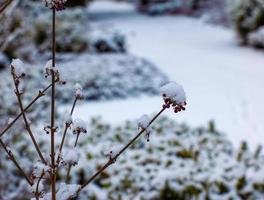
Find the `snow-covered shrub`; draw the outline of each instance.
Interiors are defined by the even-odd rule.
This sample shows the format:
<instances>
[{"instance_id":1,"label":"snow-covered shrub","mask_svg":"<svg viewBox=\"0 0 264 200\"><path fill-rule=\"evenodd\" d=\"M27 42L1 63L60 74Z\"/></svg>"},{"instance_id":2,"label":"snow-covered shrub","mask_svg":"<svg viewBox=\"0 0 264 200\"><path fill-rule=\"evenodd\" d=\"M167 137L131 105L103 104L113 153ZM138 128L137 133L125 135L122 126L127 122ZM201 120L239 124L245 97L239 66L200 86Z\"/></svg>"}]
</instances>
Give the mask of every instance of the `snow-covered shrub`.
<instances>
[{"instance_id":1,"label":"snow-covered shrub","mask_svg":"<svg viewBox=\"0 0 264 200\"><path fill-rule=\"evenodd\" d=\"M59 85L57 91L58 100L62 103L68 103L72 101L72 97L74 93L72 89L77 82L81 83L83 89L82 94L86 100L106 100L118 98L125 98L144 94L153 95L159 94L158 88L165 83L168 82L168 78L155 66L147 60L128 55L107 54L105 55L86 55L78 56L74 55L70 56L62 56L58 65L61 75L66 81L66 85ZM8 70L3 70L0 75L0 101L2 102L0 105L0 114L6 113L9 108L9 114L13 114L16 113L16 100L10 89L13 84L9 77L9 73ZM39 81L43 76L43 68L38 66L27 69L31 75L24 77L28 84L24 84L22 88L25 92L24 99L27 103L38 92L37 88L43 88L49 83L46 81ZM38 116L42 118L45 114L42 112L37 112L48 105L47 99L39 102L35 109L32 109L34 118ZM78 70L74 67L71 66L78 66Z\"/></svg>"},{"instance_id":2,"label":"snow-covered shrub","mask_svg":"<svg viewBox=\"0 0 264 200\"><path fill-rule=\"evenodd\" d=\"M249 44L257 48L264 48L264 27L261 27L255 31L251 32L248 36L248 44Z\"/></svg>"},{"instance_id":3,"label":"snow-covered shrub","mask_svg":"<svg viewBox=\"0 0 264 200\"><path fill-rule=\"evenodd\" d=\"M137 3L139 10L147 13L152 15L169 14L181 14L198 17L202 17L206 22L219 24L229 26L231 22L228 11L229 9L228 4L229 6L229 0L156 0L152 1L146 0L141 0L143 1L138 0Z\"/></svg>"},{"instance_id":4,"label":"snow-covered shrub","mask_svg":"<svg viewBox=\"0 0 264 200\"><path fill-rule=\"evenodd\" d=\"M167 199L171 200L208 199L215 200L224 199L259 200L264 196L264 192L263 188L264 184L264 157L260 147L253 151L249 150L246 143L242 143L240 148L235 149L225 135L216 130L212 122L206 127L192 128L183 123L180 124L163 116L153 124L151 131L152 135L148 144L143 136L132 148L116 161L115 166L102 173L80 196L80 200L93 199L103 200L106 199L135 199L154 200ZM104 122L99 118L94 118L88 123L89 129L89 134L80 136L79 149L80 156L78 162L78 168L74 169L70 179L73 183L82 184L97 169L105 163L103 162L109 158L105 156L105 150L110 148L114 156L116 151L132 137L137 129L137 125L138 121L128 121L118 126L112 126ZM17 179L16 169L10 164L8 169L4 169L10 178L4 188L9 187L10 194L14 193L14 197L10 198L7 194L8 200L19 199L15 195L17 189L11 180ZM22 134L19 135L24 137L26 143L25 147L21 144L16 144L17 152L31 152L29 146L30 141ZM75 138L69 137L64 147L66 152L71 149ZM49 141L43 136L39 136L39 140L45 147ZM58 177L65 177L66 171L60 171ZM26 165L30 167L32 163L24 161ZM62 132L58 136L59 141L62 136ZM5 159L2 153L1 161ZM6 175L0 172L0 176ZM28 194L25 189L23 193Z\"/></svg>"},{"instance_id":5,"label":"snow-covered shrub","mask_svg":"<svg viewBox=\"0 0 264 200\"><path fill-rule=\"evenodd\" d=\"M59 36L56 42L57 50L59 52L80 52L85 51L88 47L88 42L86 25L87 21L87 15L84 9L71 9L71 12L62 12L58 17L56 26L58 27L56 34ZM50 26L51 14L49 13L43 13L37 17L34 21L33 27L34 33L34 41L36 45L42 52L50 49L50 45L49 36L51 33L51 29L46 28Z\"/></svg>"},{"instance_id":6,"label":"snow-covered shrub","mask_svg":"<svg viewBox=\"0 0 264 200\"><path fill-rule=\"evenodd\" d=\"M83 6L87 6L87 4L88 4L93 0L70 0L66 2L66 7L70 7Z\"/></svg>"},{"instance_id":7,"label":"snow-covered shrub","mask_svg":"<svg viewBox=\"0 0 264 200\"><path fill-rule=\"evenodd\" d=\"M31 60L32 56L34 56L34 53L35 49L31 41L32 33L30 27L26 22L27 21L21 20L25 17L25 13L18 7L18 3L17 1L13 1L13 3L8 7L7 11L1 14L0 17L0 51L6 55L10 58L14 57L18 57L22 58L26 60Z\"/></svg>"},{"instance_id":8,"label":"snow-covered shrub","mask_svg":"<svg viewBox=\"0 0 264 200\"><path fill-rule=\"evenodd\" d=\"M125 53L126 51L126 45L125 36L122 34L116 31L114 31L110 29L103 29L99 27L95 28L92 28L90 32L89 38L90 50L94 52L101 53Z\"/></svg>"},{"instance_id":9,"label":"snow-covered shrub","mask_svg":"<svg viewBox=\"0 0 264 200\"><path fill-rule=\"evenodd\" d=\"M263 2L258 0L236 0L238 1L234 1L233 8L231 14L234 24L235 29L242 43L247 44L248 42L248 37L250 33L255 31L259 28L264 25L264 9Z\"/></svg>"}]
</instances>

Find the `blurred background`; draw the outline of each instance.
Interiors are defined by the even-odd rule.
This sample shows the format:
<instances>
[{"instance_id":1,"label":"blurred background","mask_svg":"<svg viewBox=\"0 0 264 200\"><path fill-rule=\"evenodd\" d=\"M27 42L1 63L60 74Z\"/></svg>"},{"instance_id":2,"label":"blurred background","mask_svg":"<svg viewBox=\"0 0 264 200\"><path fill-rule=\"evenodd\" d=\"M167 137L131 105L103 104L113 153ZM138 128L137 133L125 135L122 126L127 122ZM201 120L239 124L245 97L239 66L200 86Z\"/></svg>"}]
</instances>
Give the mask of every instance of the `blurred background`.
<instances>
[{"instance_id":1,"label":"blurred background","mask_svg":"<svg viewBox=\"0 0 264 200\"><path fill-rule=\"evenodd\" d=\"M80 164L72 170L71 182L81 184L107 160L102 152L113 145L124 144L137 132L137 118L144 114L152 115L159 110L163 103L159 90L160 86L172 80L184 86L187 97L187 111L176 114L169 110L154 124L149 144L144 136L112 167L101 175L82 195L80 199L102 200L107 199L119 200L126 199L151 200L228 199L264 199L264 158L261 150L264 143L264 105L263 85L264 63L264 0L259 0L68 0L65 11L58 12L56 20L57 36L56 42L58 67L66 85L58 86L57 95L57 110L58 126L62 126L65 113L70 111L74 96L74 85L79 82L84 88L85 100L76 107L74 118L80 118L89 123L88 135L83 135L80 141ZM43 76L43 67L51 57L51 12L41 0L16 0L10 1L0 0L0 8L4 8L0 15L0 129L6 127L10 117L15 117L18 112L18 108L9 69L12 58L19 58L25 62L28 74L22 84L24 105L30 101L40 88L44 88L50 81ZM30 193L18 173L0 148L0 178L5 181L0 181L0 200L29 199ZM35 154L30 147L30 141L23 128L22 122L18 122L3 138L30 172ZM49 97L47 96L35 104L28 114L35 132L43 150L48 153L48 137L43 130L43 123L49 123ZM75 138L70 134L65 148L71 148ZM62 170L58 181L63 181L66 172ZM57 139L60 140L62 134L58 132Z\"/></svg>"}]
</instances>

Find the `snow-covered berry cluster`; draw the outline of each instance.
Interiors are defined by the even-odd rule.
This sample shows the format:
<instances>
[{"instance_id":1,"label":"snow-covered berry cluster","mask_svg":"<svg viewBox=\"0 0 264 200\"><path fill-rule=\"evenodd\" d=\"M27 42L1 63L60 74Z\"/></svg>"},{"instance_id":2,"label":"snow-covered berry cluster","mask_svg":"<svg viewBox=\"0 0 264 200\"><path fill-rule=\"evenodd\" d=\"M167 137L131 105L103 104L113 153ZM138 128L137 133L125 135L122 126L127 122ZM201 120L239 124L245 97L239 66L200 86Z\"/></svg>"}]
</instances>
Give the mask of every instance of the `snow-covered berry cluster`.
<instances>
[{"instance_id":1,"label":"snow-covered berry cluster","mask_svg":"<svg viewBox=\"0 0 264 200\"><path fill-rule=\"evenodd\" d=\"M26 69L24 63L19 59L13 59L11 63L11 68L15 69L14 70L14 74L15 72L16 76L21 77L25 76L26 72Z\"/></svg>"},{"instance_id":2,"label":"snow-covered berry cluster","mask_svg":"<svg viewBox=\"0 0 264 200\"><path fill-rule=\"evenodd\" d=\"M66 166L74 166L78 164L79 158L79 154L77 150L75 149L73 149L68 151L64 154L63 154L61 163Z\"/></svg>"},{"instance_id":3,"label":"snow-covered berry cluster","mask_svg":"<svg viewBox=\"0 0 264 200\"><path fill-rule=\"evenodd\" d=\"M60 11L65 9L65 5L67 1L68 0L43 0L46 6L50 8L51 9L55 9L56 11Z\"/></svg>"},{"instance_id":4,"label":"snow-covered berry cluster","mask_svg":"<svg viewBox=\"0 0 264 200\"><path fill-rule=\"evenodd\" d=\"M26 69L24 63L19 59L13 59L11 65L10 64L11 73L14 79L16 85L19 85L20 81L21 78L25 77L26 73Z\"/></svg>"},{"instance_id":5,"label":"snow-covered berry cluster","mask_svg":"<svg viewBox=\"0 0 264 200\"><path fill-rule=\"evenodd\" d=\"M150 137L151 131L150 126L149 128L150 118L148 117L149 116L145 114L141 116L138 120L138 129L141 129L145 131L148 143L150 141Z\"/></svg>"},{"instance_id":6,"label":"snow-covered berry cluster","mask_svg":"<svg viewBox=\"0 0 264 200\"><path fill-rule=\"evenodd\" d=\"M85 122L81 119L78 119L78 118L74 120L73 123L73 134L87 133L87 127Z\"/></svg>"},{"instance_id":7,"label":"snow-covered berry cluster","mask_svg":"<svg viewBox=\"0 0 264 200\"><path fill-rule=\"evenodd\" d=\"M75 95L76 99L82 100L83 99L84 99L83 89L81 85L78 83L76 83L75 86Z\"/></svg>"},{"instance_id":8,"label":"snow-covered berry cluster","mask_svg":"<svg viewBox=\"0 0 264 200\"><path fill-rule=\"evenodd\" d=\"M186 97L185 92L182 86L174 82L171 82L161 87L161 91L164 101L165 104L162 106L165 108L170 108L170 106L172 106L174 110L175 113L185 110L186 102Z\"/></svg>"},{"instance_id":9,"label":"snow-covered berry cluster","mask_svg":"<svg viewBox=\"0 0 264 200\"><path fill-rule=\"evenodd\" d=\"M73 122L72 115L71 114L67 114L65 117L64 121L66 125L70 126Z\"/></svg>"},{"instance_id":10,"label":"snow-covered berry cluster","mask_svg":"<svg viewBox=\"0 0 264 200\"><path fill-rule=\"evenodd\" d=\"M50 75L51 77L53 72L55 76L55 77L59 78L59 71L55 65L53 68L52 60L48 60L50 61L46 61L48 62L45 64L43 72L44 72L45 78L49 77Z\"/></svg>"}]
</instances>

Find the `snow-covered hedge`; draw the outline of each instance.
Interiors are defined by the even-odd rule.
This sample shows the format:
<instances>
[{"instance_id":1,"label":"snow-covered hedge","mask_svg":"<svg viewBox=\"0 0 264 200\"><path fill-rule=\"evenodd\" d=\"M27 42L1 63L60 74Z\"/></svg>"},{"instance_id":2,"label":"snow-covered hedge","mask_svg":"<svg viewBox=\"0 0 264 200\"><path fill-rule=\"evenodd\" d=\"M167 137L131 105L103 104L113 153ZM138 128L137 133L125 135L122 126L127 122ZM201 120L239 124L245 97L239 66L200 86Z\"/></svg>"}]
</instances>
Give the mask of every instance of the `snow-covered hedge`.
<instances>
[{"instance_id":1,"label":"snow-covered hedge","mask_svg":"<svg viewBox=\"0 0 264 200\"><path fill-rule=\"evenodd\" d=\"M246 44L250 43L249 44L253 43L255 46L256 36L257 33L250 36L251 37L249 40L249 35L264 25L264 6L262 1L256 0L236 0L238 1L234 1L233 8L231 13L234 24L235 29L242 43Z\"/></svg>"},{"instance_id":2,"label":"snow-covered hedge","mask_svg":"<svg viewBox=\"0 0 264 200\"><path fill-rule=\"evenodd\" d=\"M50 27L51 13L48 9L42 8L41 9L42 1L22 1L14 0L13 3L0 18L0 52L5 54L9 58L20 58L29 61L35 61L38 59L43 58L43 55L49 54L51 47L50 36L51 38L51 31ZM121 33L109 27L109 28L93 26L89 19L86 7L82 6L83 7L75 7L60 13L57 17L56 23L57 31L56 50L63 53L70 52L80 53L85 51L101 53L122 53L126 52L126 45L125 36Z\"/></svg>"},{"instance_id":3,"label":"snow-covered hedge","mask_svg":"<svg viewBox=\"0 0 264 200\"><path fill-rule=\"evenodd\" d=\"M72 101L73 92L72 89L75 84L80 82L83 87L85 99L88 100L108 100L118 98L123 98L141 95L141 94L150 95L159 94L158 88L169 80L157 67L147 60L133 56L124 54L111 54L79 55L73 54L71 55L61 55L58 59L59 63L58 64L62 78L67 81L66 85L60 86L59 84L57 92L58 100L63 103L68 103ZM9 70L3 70L0 75L0 101L2 102L0 105L0 114L7 114L7 107L10 114L15 114L17 107L12 106L16 104L16 99L11 88L13 88L13 84L9 77ZM42 63L35 67L28 68L30 76L24 77L28 79L24 85L24 92L25 90L24 100L28 101L38 92L35 88L44 88L49 84L47 80L41 81L43 78L43 67L46 63ZM46 102L44 97L44 102L40 102L41 106L37 106L32 110L45 107ZM34 113L43 115L43 112L36 111Z\"/></svg>"},{"instance_id":4,"label":"snow-covered hedge","mask_svg":"<svg viewBox=\"0 0 264 200\"><path fill-rule=\"evenodd\" d=\"M84 200L91 199L103 200L110 199L128 199L159 200L163 199L170 200L209 199L213 200L226 199L241 199L246 200L250 199L255 200L262 199L264 195L264 157L259 147L253 152L248 149L246 143L243 143L239 149L235 149L227 139L225 135L215 130L214 122L209 123L208 127L192 128L185 124L179 124L163 116L153 126L150 137L150 143L143 137L133 145L131 149L119 158L116 163L106 171L92 184L83 192L80 198ZM71 182L80 184L90 176L96 169L106 162L108 158L103 154L107 149L124 144L137 132L137 122L133 121L128 121L122 125L113 127L97 118L93 118L89 123L88 133L80 137L80 157L77 168L73 168L73 174L71 178ZM5 173L0 173L1 181L0 197L4 200L20 199L21 194L26 194L26 189L23 181L18 181L19 177L11 162L5 161L4 154L0 153L0 167L5 169ZM26 134L7 134L5 137L12 139L17 150L15 154L20 156L23 161L23 165L28 166L28 169L32 168L30 157L32 150L28 149L29 140L19 140L19 137L26 137ZM42 142L42 148L48 152L47 137L40 132L37 139ZM74 137L68 137L67 143L65 148L69 149L74 142ZM66 171L58 175L59 179L65 179ZM61 132L57 137L61 137Z\"/></svg>"},{"instance_id":5,"label":"snow-covered hedge","mask_svg":"<svg viewBox=\"0 0 264 200\"><path fill-rule=\"evenodd\" d=\"M185 14L198 17L197 16L205 18L205 20L211 23L223 24L224 25L229 25L230 21L228 13L228 1L224 0L151 0L153 1L145 0L138 0L137 2L139 10L146 12L153 15L162 14Z\"/></svg>"}]
</instances>

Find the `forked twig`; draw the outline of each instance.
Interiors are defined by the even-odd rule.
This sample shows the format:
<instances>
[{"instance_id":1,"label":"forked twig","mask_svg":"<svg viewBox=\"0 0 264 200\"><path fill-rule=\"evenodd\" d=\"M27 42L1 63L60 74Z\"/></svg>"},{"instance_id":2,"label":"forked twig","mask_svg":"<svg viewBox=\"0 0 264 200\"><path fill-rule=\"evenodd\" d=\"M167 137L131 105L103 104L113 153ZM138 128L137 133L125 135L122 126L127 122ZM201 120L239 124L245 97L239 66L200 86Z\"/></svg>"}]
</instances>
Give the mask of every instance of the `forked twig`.
<instances>
[{"instance_id":1,"label":"forked twig","mask_svg":"<svg viewBox=\"0 0 264 200\"><path fill-rule=\"evenodd\" d=\"M145 129L141 129L141 131L128 143L113 157L110 157L107 163L101 168L85 182L80 188L77 193L79 194L81 190L82 190L87 186L95 179L96 179L98 175L99 175L106 169L116 161L119 156L137 140L152 123L164 112L166 108L164 106L150 121Z\"/></svg>"}]
</instances>

